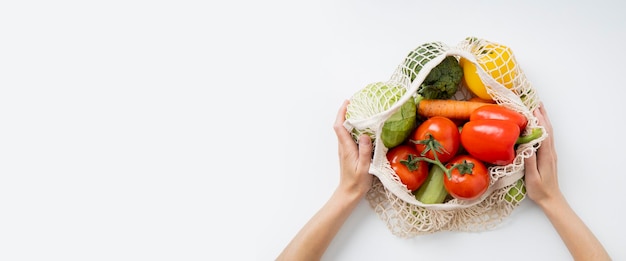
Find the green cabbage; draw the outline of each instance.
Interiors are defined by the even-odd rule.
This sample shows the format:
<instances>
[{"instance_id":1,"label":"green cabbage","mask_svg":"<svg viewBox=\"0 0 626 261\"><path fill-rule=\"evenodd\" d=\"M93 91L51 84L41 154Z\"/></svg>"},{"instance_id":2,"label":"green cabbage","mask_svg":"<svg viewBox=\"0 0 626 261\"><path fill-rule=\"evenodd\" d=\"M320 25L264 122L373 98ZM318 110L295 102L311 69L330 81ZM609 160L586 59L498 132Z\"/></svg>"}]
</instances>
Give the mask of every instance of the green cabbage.
<instances>
[{"instance_id":1,"label":"green cabbage","mask_svg":"<svg viewBox=\"0 0 626 261\"><path fill-rule=\"evenodd\" d=\"M368 85L353 95L348 106L346 116L347 119L356 119L361 120L366 119L376 114L387 110L401 99L406 92L406 88L399 85L390 85L380 82L376 82ZM414 129L416 124L416 104L414 99L408 99L399 109L386 120L382 128L381 139L385 147L392 148L403 143ZM368 134L373 141L375 137L373 130L368 129L360 130L355 128L352 132L352 136L356 141L361 134Z\"/></svg>"}]
</instances>

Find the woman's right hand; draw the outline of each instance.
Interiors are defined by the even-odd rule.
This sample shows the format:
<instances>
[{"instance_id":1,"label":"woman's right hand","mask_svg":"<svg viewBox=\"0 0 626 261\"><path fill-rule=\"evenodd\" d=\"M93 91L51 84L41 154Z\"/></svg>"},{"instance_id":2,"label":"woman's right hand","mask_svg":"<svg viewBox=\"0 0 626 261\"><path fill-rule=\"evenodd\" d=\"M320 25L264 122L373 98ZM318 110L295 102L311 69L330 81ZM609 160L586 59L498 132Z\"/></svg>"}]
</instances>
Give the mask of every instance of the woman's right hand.
<instances>
[{"instance_id":1,"label":"woman's right hand","mask_svg":"<svg viewBox=\"0 0 626 261\"><path fill-rule=\"evenodd\" d=\"M525 161L525 179L528 197L544 208L545 203L557 197L562 197L558 183L557 156L554 143L553 129L543 104L541 104L533 113L538 119L539 125L543 126L547 134L547 138L542 142L541 146L537 149L536 153Z\"/></svg>"}]
</instances>

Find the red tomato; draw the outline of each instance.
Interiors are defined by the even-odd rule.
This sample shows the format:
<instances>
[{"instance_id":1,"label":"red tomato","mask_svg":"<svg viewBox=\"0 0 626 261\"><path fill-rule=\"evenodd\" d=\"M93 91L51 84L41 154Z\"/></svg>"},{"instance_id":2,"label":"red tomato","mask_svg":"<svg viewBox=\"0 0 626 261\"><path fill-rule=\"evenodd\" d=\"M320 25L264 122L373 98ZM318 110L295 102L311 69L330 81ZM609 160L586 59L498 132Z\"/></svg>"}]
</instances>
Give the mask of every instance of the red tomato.
<instances>
[{"instance_id":1,"label":"red tomato","mask_svg":"<svg viewBox=\"0 0 626 261\"><path fill-rule=\"evenodd\" d=\"M391 167L399 177L404 185L405 184L409 190L414 191L422 185L426 179L429 171L428 162L416 159L420 157L418 153L412 145L402 144L393 148L387 152L387 159L389 160Z\"/></svg>"},{"instance_id":2,"label":"red tomato","mask_svg":"<svg viewBox=\"0 0 626 261\"><path fill-rule=\"evenodd\" d=\"M483 162L469 155L458 155L445 165L449 169L453 168L451 171L451 178L444 177L444 185L447 191L454 197L458 199L469 200L476 199L486 192L489 186L490 180L489 171ZM458 165L458 168L453 166Z\"/></svg>"},{"instance_id":3,"label":"red tomato","mask_svg":"<svg viewBox=\"0 0 626 261\"><path fill-rule=\"evenodd\" d=\"M423 122L412 134L411 139L420 155L426 150L428 150L424 156L430 159L435 159L433 152L438 150L437 157L441 163L446 163L455 156L459 149L460 143L460 134L457 126L453 121L448 118L439 116L434 116ZM435 147L432 147L424 142L431 139L435 141L431 143Z\"/></svg>"}]
</instances>

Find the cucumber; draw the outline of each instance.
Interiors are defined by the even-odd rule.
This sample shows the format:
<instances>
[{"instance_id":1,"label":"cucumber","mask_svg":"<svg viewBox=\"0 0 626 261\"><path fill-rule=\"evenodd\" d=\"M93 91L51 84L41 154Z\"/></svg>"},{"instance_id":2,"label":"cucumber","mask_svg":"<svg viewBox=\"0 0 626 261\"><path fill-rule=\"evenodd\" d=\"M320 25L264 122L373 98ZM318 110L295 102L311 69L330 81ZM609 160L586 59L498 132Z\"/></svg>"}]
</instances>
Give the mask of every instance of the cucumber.
<instances>
[{"instance_id":1,"label":"cucumber","mask_svg":"<svg viewBox=\"0 0 626 261\"><path fill-rule=\"evenodd\" d=\"M436 204L443 203L448 194L447 190L445 188L444 183L445 173L440 167L433 165L430 170L427 178L423 184L419 187L415 194L416 199L425 204Z\"/></svg>"}]
</instances>

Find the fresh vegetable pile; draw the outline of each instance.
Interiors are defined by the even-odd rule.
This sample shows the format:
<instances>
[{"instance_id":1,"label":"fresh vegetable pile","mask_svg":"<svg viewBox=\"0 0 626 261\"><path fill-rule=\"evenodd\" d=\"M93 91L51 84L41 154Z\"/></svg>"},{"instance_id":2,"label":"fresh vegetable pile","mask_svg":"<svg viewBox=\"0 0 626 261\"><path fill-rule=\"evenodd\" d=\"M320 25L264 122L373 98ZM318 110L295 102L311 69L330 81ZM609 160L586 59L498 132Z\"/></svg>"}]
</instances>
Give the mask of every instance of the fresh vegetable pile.
<instances>
[{"instance_id":1,"label":"fresh vegetable pile","mask_svg":"<svg viewBox=\"0 0 626 261\"><path fill-rule=\"evenodd\" d=\"M378 177L368 196L370 203L395 234L403 237L445 230L483 230L494 226L510 213L526 195L523 180L523 160L532 154L546 135L532 113L539 103L535 92L526 79L510 48L504 45L469 36L456 47L449 47L439 42L426 43L409 52L389 81L369 84L351 97L345 124L355 138L364 133L370 135L375 145L371 173Z\"/></svg>"}]
</instances>

